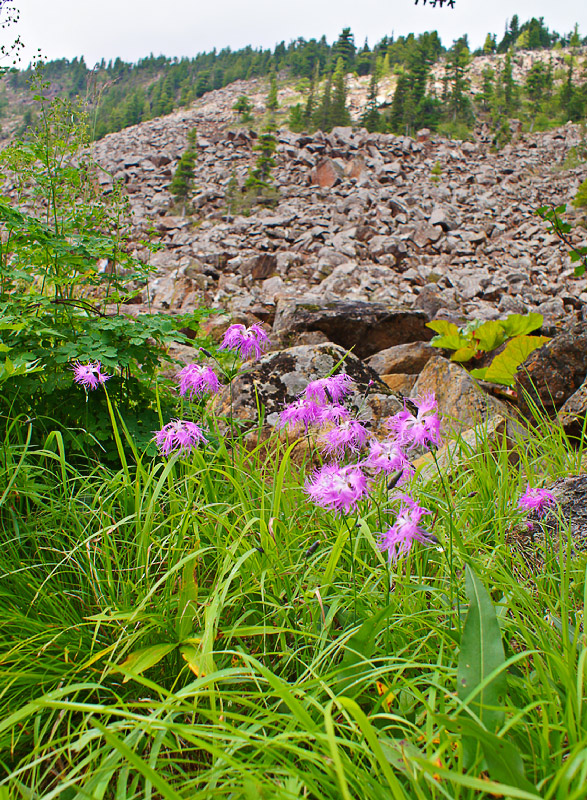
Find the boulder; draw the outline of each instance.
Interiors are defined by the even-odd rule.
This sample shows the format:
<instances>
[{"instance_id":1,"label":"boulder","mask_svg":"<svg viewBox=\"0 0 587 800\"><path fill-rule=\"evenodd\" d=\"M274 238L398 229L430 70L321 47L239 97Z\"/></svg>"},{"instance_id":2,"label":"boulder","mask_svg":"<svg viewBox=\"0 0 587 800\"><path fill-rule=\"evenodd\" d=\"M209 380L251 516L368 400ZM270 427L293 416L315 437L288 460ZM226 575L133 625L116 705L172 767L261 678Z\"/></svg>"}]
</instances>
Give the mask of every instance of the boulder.
<instances>
[{"instance_id":1,"label":"boulder","mask_svg":"<svg viewBox=\"0 0 587 800\"><path fill-rule=\"evenodd\" d=\"M528 399L549 414L561 408L568 399L579 389L587 376L587 321L574 325L564 332L557 335L543 347L533 352L519 370L516 382L519 409L527 418L532 416L531 406Z\"/></svg>"},{"instance_id":2,"label":"boulder","mask_svg":"<svg viewBox=\"0 0 587 800\"><path fill-rule=\"evenodd\" d=\"M569 397L563 405L557 415L557 420L568 435L573 437L578 438L582 435L587 414L587 381L585 381L574 394Z\"/></svg>"},{"instance_id":3,"label":"boulder","mask_svg":"<svg viewBox=\"0 0 587 800\"><path fill-rule=\"evenodd\" d=\"M319 161L317 165L312 170L310 174L310 182L323 188L330 189L340 181L343 175L343 169L335 162L330 157Z\"/></svg>"},{"instance_id":4,"label":"boulder","mask_svg":"<svg viewBox=\"0 0 587 800\"><path fill-rule=\"evenodd\" d=\"M377 353L367 359L367 364L381 376L399 373L419 374L430 359L439 355L439 350L426 342L413 342L388 348Z\"/></svg>"},{"instance_id":5,"label":"boulder","mask_svg":"<svg viewBox=\"0 0 587 800\"><path fill-rule=\"evenodd\" d=\"M259 361L247 363L233 380L232 391L227 387L216 400L215 409L217 414L225 416L230 415L232 394L232 411L234 418L252 426L256 424L258 406L263 406L265 415L264 420L268 425L275 426L283 407L297 398L310 381L328 376L337 368L351 377L358 388L349 398L350 407L360 412L360 417L376 433L383 433L382 420L404 408L401 399L383 384L375 372L356 356L349 354L341 347L331 343L302 345L266 354Z\"/></svg>"},{"instance_id":6,"label":"boulder","mask_svg":"<svg viewBox=\"0 0 587 800\"><path fill-rule=\"evenodd\" d=\"M409 342L430 340L434 332L425 327L428 317L421 311L416 311L399 306L394 308L381 304L362 302L334 302L322 304L306 303L299 300L284 299L278 303L274 325L274 332L282 336L303 331L321 331L333 342L348 350L352 349L359 358L365 358L386 348Z\"/></svg>"},{"instance_id":7,"label":"boulder","mask_svg":"<svg viewBox=\"0 0 587 800\"><path fill-rule=\"evenodd\" d=\"M446 232L454 230L459 227L460 219L456 211L453 207L446 205L437 205L434 208L429 219L429 224L432 226L439 226Z\"/></svg>"},{"instance_id":8,"label":"boulder","mask_svg":"<svg viewBox=\"0 0 587 800\"><path fill-rule=\"evenodd\" d=\"M554 495L557 505L549 509L544 517L539 520L535 513L528 514L528 521L533 523L531 534L534 541L543 544L546 548L550 548L558 555L562 536L562 553L566 552L567 538L570 532L573 547L581 551L587 551L587 475L577 475L559 479L547 487Z\"/></svg>"},{"instance_id":9,"label":"boulder","mask_svg":"<svg viewBox=\"0 0 587 800\"><path fill-rule=\"evenodd\" d=\"M411 397L418 397L433 393L438 403L438 409L443 421L442 429L445 436L452 432L471 428L488 419L497 416L505 418L509 415L509 409L506 404L494 397L485 393L460 364L448 360L440 356L435 356L429 360L419 376L411 393Z\"/></svg>"}]
</instances>

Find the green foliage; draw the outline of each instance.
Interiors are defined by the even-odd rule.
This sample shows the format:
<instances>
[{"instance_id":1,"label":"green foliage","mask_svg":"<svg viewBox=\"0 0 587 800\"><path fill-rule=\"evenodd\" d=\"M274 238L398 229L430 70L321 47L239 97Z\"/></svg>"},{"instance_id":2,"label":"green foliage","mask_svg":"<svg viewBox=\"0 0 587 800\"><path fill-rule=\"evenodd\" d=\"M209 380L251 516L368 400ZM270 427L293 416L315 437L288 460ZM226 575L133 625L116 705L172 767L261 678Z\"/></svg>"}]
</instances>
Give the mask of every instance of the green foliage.
<instances>
[{"instance_id":1,"label":"green foliage","mask_svg":"<svg viewBox=\"0 0 587 800\"><path fill-rule=\"evenodd\" d=\"M166 350L170 343L187 340L178 328L197 324L197 316L183 320L162 315L140 314L137 319L119 313L121 303L131 300L145 287L151 269L133 257L129 246L130 220L127 203L118 186L105 200L98 185L99 168L87 154L87 118L83 110L68 101L46 99L42 81L38 87L39 128L30 132L28 140L5 149L0 156L0 166L15 188L13 196L0 197L0 222L5 233L0 252L0 310L3 322L0 332L0 350L11 353L2 370L12 378L3 385L2 409L43 419L49 430L56 422L64 429L70 429L78 449L92 448L111 439L108 410L105 404L89 418L84 393L72 386L72 375L68 367L74 360L100 361L107 371L116 372L110 384L113 397L126 409L129 427L135 431L138 441L147 442L158 419L158 404L169 405L170 398L163 386L158 397L155 373L162 359L169 361ZM117 457L112 448L105 457Z\"/></svg>"},{"instance_id":2,"label":"green foliage","mask_svg":"<svg viewBox=\"0 0 587 800\"><path fill-rule=\"evenodd\" d=\"M249 99L245 95L241 95L233 105L233 109L238 113L240 121L246 123L252 122L253 118L252 111L252 105Z\"/></svg>"},{"instance_id":3,"label":"green foliage","mask_svg":"<svg viewBox=\"0 0 587 800\"><path fill-rule=\"evenodd\" d=\"M577 208L583 208L587 207L587 178L579 187L575 196L572 202L573 206Z\"/></svg>"},{"instance_id":4,"label":"green foliage","mask_svg":"<svg viewBox=\"0 0 587 800\"><path fill-rule=\"evenodd\" d=\"M543 320L542 314L531 313L527 315L510 315L506 319L472 323L460 329L453 323L443 320L436 320L426 324L438 334L430 341L433 346L456 351L451 355L451 360L461 363L466 363L498 348L507 342L503 351L496 356L488 367L471 370L471 376L487 381L508 386L513 385L518 368L533 350L543 346L549 339L543 336L529 336L531 332L541 327Z\"/></svg>"},{"instance_id":5,"label":"green foliage","mask_svg":"<svg viewBox=\"0 0 587 800\"><path fill-rule=\"evenodd\" d=\"M181 203L185 206L191 195L193 190L193 185L196 154L193 149L188 149L181 156L169 187L171 193L177 202Z\"/></svg>"},{"instance_id":6,"label":"green foliage","mask_svg":"<svg viewBox=\"0 0 587 800\"><path fill-rule=\"evenodd\" d=\"M576 264L574 271L575 276L582 276L587 269L587 247L575 244L569 237L573 230L573 225L562 218L566 210L566 206L562 205L557 207L549 207L545 206L537 209L535 213L545 221L549 223L548 231L557 236L561 241L567 247L571 261Z\"/></svg>"}]
</instances>

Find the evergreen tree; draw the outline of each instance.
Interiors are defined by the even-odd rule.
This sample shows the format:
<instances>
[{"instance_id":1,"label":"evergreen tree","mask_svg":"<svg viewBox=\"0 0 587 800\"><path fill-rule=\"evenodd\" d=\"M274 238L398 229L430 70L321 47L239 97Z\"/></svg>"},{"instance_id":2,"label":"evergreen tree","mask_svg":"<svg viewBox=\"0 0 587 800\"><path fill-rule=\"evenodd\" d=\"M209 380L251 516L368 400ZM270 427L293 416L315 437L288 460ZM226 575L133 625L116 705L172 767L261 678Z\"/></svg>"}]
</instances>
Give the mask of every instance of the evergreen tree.
<instances>
[{"instance_id":1,"label":"evergreen tree","mask_svg":"<svg viewBox=\"0 0 587 800\"><path fill-rule=\"evenodd\" d=\"M328 127L323 130L330 130L334 127L339 126L345 126L350 124L351 120L349 112L346 106L346 79L344 62L342 57L339 57L332 80L332 101L330 109L330 116L328 122Z\"/></svg>"},{"instance_id":2,"label":"evergreen tree","mask_svg":"<svg viewBox=\"0 0 587 800\"><path fill-rule=\"evenodd\" d=\"M414 99L410 76L405 72L399 76L393 98L389 115L389 126L392 131L398 133L408 133L414 129L414 123L416 119L416 106Z\"/></svg>"},{"instance_id":3,"label":"evergreen tree","mask_svg":"<svg viewBox=\"0 0 587 800\"><path fill-rule=\"evenodd\" d=\"M380 131L382 120L377 99L378 89L378 74L375 67L371 75L367 103L363 114L361 118L361 123L369 132Z\"/></svg>"},{"instance_id":4,"label":"evergreen tree","mask_svg":"<svg viewBox=\"0 0 587 800\"><path fill-rule=\"evenodd\" d=\"M486 66L483 70L482 75L482 83L481 102L483 111L488 111L491 109L493 102L495 90L495 71L490 67Z\"/></svg>"},{"instance_id":5,"label":"evergreen tree","mask_svg":"<svg viewBox=\"0 0 587 800\"><path fill-rule=\"evenodd\" d=\"M338 58L342 58L345 67L347 71L351 70L354 64L356 49L353 35L350 28L344 28L339 36L337 41L332 48L332 56L335 61L338 61Z\"/></svg>"},{"instance_id":6,"label":"evergreen tree","mask_svg":"<svg viewBox=\"0 0 587 800\"><path fill-rule=\"evenodd\" d=\"M269 90L266 104L269 111L273 112L277 110L278 106L278 94L277 77L275 71L273 70L270 75L269 84Z\"/></svg>"},{"instance_id":7,"label":"evergreen tree","mask_svg":"<svg viewBox=\"0 0 587 800\"><path fill-rule=\"evenodd\" d=\"M513 71L511 55L511 51L508 51L504 60L503 69L501 73L501 80L503 88L504 110L505 114L508 115L514 112L518 105L518 88L513 77Z\"/></svg>"},{"instance_id":8,"label":"evergreen tree","mask_svg":"<svg viewBox=\"0 0 587 800\"><path fill-rule=\"evenodd\" d=\"M448 84L448 108L450 119L454 122L462 122L469 125L473 118L470 100L468 96L469 81L466 77L466 69L471 59L470 53L465 36L455 41L449 52L445 69L447 74Z\"/></svg>"},{"instance_id":9,"label":"evergreen tree","mask_svg":"<svg viewBox=\"0 0 587 800\"><path fill-rule=\"evenodd\" d=\"M328 75L326 80L324 89L320 103L316 110L313 121L315 127L324 131L330 130L332 98L332 75Z\"/></svg>"},{"instance_id":10,"label":"evergreen tree","mask_svg":"<svg viewBox=\"0 0 587 800\"><path fill-rule=\"evenodd\" d=\"M497 47L495 37L495 35L488 33L486 37L485 42L483 48L483 55L489 55L495 52Z\"/></svg>"},{"instance_id":11,"label":"evergreen tree","mask_svg":"<svg viewBox=\"0 0 587 800\"><path fill-rule=\"evenodd\" d=\"M192 194L195 164L195 152L189 148L181 157L169 187L170 192L178 203L182 205L185 214L186 203Z\"/></svg>"},{"instance_id":12,"label":"evergreen tree","mask_svg":"<svg viewBox=\"0 0 587 800\"><path fill-rule=\"evenodd\" d=\"M291 107L289 111L288 126L291 131L299 133L305 129L305 116L300 103L298 103Z\"/></svg>"},{"instance_id":13,"label":"evergreen tree","mask_svg":"<svg viewBox=\"0 0 587 800\"><path fill-rule=\"evenodd\" d=\"M257 141L253 147L253 151L258 153L255 165L250 171L245 182L246 188L250 190L259 198L265 191L270 188L272 183L271 172L275 164L274 154L277 146L277 142L274 132L274 128L270 124L260 135Z\"/></svg>"},{"instance_id":14,"label":"evergreen tree","mask_svg":"<svg viewBox=\"0 0 587 800\"><path fill-rule=\"evenodd\" d=\"M238 113L240 121L244 123L249 123L253 120L252 111L252 106L249 99L245 95L241 95L233 105L233 109Z\"/></svg>"}]
</instances>

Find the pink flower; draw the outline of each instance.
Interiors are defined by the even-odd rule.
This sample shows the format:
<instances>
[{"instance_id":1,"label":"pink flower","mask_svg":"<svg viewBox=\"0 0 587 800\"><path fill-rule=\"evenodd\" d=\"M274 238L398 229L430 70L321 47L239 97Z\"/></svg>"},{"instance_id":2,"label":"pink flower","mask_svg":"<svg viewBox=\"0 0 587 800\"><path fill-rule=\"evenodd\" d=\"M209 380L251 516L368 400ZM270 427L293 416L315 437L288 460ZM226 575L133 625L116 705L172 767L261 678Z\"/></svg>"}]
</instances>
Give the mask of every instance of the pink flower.
<instances>
[{"instance_id":1,"label":"pink flower","mask_svg":"<svg viewBox=\"0 0 587 800\"><path fill-rule=\"evenodd\" d=\"M268 336L260 325L254 324L247 328L242 324L234 324L229 327L225 333L219 349L228 349L239 353L243 360L248 360L254 352L255 359L259 359L269 343Z\"/></svg>"},{"instance_id":2,"label":"pink flower","mask_svg":"<svg viewBox=\"0 0 587 800\"><path fill-rule=\"evenodd\" d=\"M385 440L381 442L377 440L372 440L370 444L369 454L363 463L363 467L371 469L377 472L383 472L388 475L397 471L402 470L404 474L402 477L407 477L414 472L405 453L397 440Z\"/></svg>"},{"instance_id":3,"label":"pink flower","mask_svg":"<svg viewBox=\"0 0 587 800\"><path fill-rule=\"evenodd\" d=\"M358 465L339 466L335 464L329 464L316 471L310 480L306 481L304 490L312 501L323 508L339 513L348 513L356 508L358 502L367 495L368 490L366 477Z\"/></svg>"},{"instance_id":4,"label":"pink flower","mask_svg":"<svg viewBox=\"0 0 587 800\"><path fill-rule=\"evenodd\" d=\"M436 445L440 445L440 421L437 411L437 402L432 394L412 401L418 410L415 417L407 408L388 419L386 423L402 445L410 447Z\"/></svg>"},{"instance_id":5,"label":"pink flower","mask_svg":"<svg viewBox=\"0 0 587 800\"><path fill-rule=\"evenodd\" d=\"M328 455L336 454L343 455L346 449L356 452L360 450L364 445L368 438L369 434L366 428L359 422L355 420L347 420L331 428L321 435L319 439L319 444Z\"/></svg>"},{"instance_id":6,"label":"pink flower","mask_svg":"<svg viewBox=\"0 0 587 800\"><path fill-rule=\"evenodd\" d=\"M337 403L345 396L352 391L352 379L345 372L340 374L310 382L306 387L302 395L308 399L313 400L321 404L329 403Z\"/></svg>"},{"instance_id":7,"label":"pink flower","mask_svg":"<svg viewBox=\"0 0 587 800\"><path fill-rule=\"evenodd\" d=\"M319 417L317 421L319 424L324 423L331 423L338 424L350 420L350 414L348 410L342 406L337 404L330 405L327 405L320 407Z\"/></svg>"},{"instance_id":8,"label":"pink flower","mask_svg":"<svg viewBox=\"0 0 587 800\"><path fill-rule=\"evenodd\" d=\"M547 489L539 488L531 488L528 483L525 493L520 498L518 502L518 507L524 511L529 512L534 511L538 518L543 517L549 507L555 504L555 498L553 493Z\"/></svg>"},{"instance_id":9,"label":"pink flower","mask_svg":"<svg viewBox=\"0 0 587 800\"><path fill-rule=\"evenodd\" d=\"M189 393L190 400L194 397L209 393L213 394L218 392L220 388L220 383L215 373L210 367L194 364L190 364L181 369L176 376L179 381L179 393L182 397Z\"/></svg>"},{"instance_id":10,"label":"pink flower","mask_svg":"<svg viewBox=\"0 0 587 800\"><path fill-rule=\"evenodd\" d=\"M101 372L102 366L100 362L91 362L86 364L76 361L73 366L74 378L75 382L85 387L93 390L104 384L111 376Z\"/></svg>"},{"instance_id":11,"label":"pink flower","mask_svg":"<svg viewBox=\"0 0 587 800\"><path fill-rule=\"evenodd\" d=\"M281 412L278 425L282 428L292 426L303 425L306 431L310 424L317 422L320 418L321 408L318 404L305 398L301 398L285 407Z\"/></svg>"},{"instance_id":12,"label":"pink flower","mask_svg":"<svg viewBox=\"0 0 587 800\"><path fill-rule=\"evenodd\" d=\"M193 447L198 445L207 441L202 430L196 423L177 419L171 421L160 430L155 433L155 441L162 455L168 456L174 451L178 451L179 454L189 455Z\"/></svg>"},{"instance_id":13,"label":"pink flower","mask_svg":"<svg viewBox=\"0 0 587 800\"><path fill-rule=\"evenodd\" d=\"M410 552L414 542L418 541L424 544L429 544L435 541L435 536L418 526L423 515L431 514L407 496L400 496L401 503L395 523L386 531L380 534L379 545L380 549L386 553L390 563L395 563L400 556L406 555Z\"/></svg>"}]
</instances>

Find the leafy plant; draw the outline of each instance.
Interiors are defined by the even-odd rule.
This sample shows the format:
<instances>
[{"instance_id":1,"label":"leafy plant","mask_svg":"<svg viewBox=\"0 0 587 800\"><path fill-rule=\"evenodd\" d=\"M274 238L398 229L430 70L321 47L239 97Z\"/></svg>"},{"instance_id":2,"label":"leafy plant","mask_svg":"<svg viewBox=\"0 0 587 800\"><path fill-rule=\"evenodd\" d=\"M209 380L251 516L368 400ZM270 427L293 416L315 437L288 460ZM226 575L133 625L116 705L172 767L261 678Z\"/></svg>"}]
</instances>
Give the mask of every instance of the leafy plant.
<instances>
[{"instance_id":1,"label":"leafy plant","mask_svg":"<svg viewBox=\"0 0 587 800\"><path fill-rule=\"evenodd\" d=\"M509 386L513 385L518 368L527 358L529 354L549 341L549 337L528 335L533 331L541 327L543 320L542 314L531 313L527 315L510 315L506 319L471 323L461 328L445 320L437 320L426 324L438 334L430 341L433 346L454 351L450 360L462 363L466 363L498 348L507 343L505 347L493 360L489 366L470 370L470 374L474 377L494 383Z\"/></svg>"},{"instance_id":2,"label":"leafy plant","mask_svg":"<svg viewBox=\"0 0 587 800\"><path fill-rule=\"evenodd\" d=\"M575 276L580 276L584 274L587 269L587 246L583 246L577 245L570 240L569 236L572 232L574 226L562 218L566 210L566 205L561 205L557 207L551 206L552 207L544 206L536 210L536 214L549 224L548 231L556 236L565 244L568 249L571 262L576 264L574 271Z\"/></svg>"}]
</instances>

